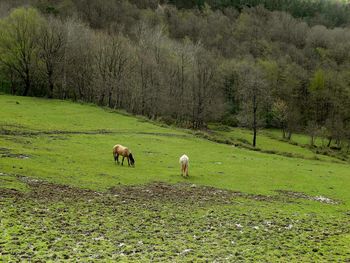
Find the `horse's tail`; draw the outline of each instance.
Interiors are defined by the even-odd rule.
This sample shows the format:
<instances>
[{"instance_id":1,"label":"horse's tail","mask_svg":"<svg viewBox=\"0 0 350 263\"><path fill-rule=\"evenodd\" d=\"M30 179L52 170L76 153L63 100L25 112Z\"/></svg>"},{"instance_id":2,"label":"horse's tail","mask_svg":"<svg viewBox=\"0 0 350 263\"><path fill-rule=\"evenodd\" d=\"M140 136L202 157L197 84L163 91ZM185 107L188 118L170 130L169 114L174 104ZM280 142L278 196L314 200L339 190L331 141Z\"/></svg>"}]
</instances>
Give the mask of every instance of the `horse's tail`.
<instances>
[{"instance_id":1,"label":"horse's tail","mask_svg":"<svg viewBox=\"0 0 350 263\"><path fill-rule=\"evenodd\" d=\"M185 173L187 177L188 175L188 163L186 163L185 168Z\"/></svg>"},{"instance_id":2,"label":"horse's tail","mask_svg":"<svg viewBox=\"0 0 350 263\"><path fill-rule=\"evenodd\" d=\"M131 164L131 165L135 165L135 160L131 152L130 151L128 156L130 160Z\"/></svg>"}]
</instances>

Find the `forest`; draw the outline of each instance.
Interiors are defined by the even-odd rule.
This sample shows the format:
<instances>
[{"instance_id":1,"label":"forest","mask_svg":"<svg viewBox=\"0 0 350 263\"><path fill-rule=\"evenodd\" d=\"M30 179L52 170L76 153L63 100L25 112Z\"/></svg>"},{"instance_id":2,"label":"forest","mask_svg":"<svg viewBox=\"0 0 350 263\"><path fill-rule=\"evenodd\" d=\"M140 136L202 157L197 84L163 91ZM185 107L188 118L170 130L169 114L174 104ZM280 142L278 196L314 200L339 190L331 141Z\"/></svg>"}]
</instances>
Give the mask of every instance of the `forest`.
<instances>
[{"instance_id":1,"label":"forest","mask_svg":"<svg viewBox=\"0 0 350 263\"><path fill-rule=\"evenodd\" d=\"M11 94L82 101L125 111L179 126L196 129L206 128L208 123L215 122L231 126L247 127L257 134L258 128L280 128L284 138L289 141L295 132L307 133L313 146L315 137L323 137L327 142L327 146L350 147L350 6L346 1L264 0L194 0L190 1L180 0L159 1L151 0L28 0L0 1L0 91Z\"/></svg>"}]
</instances>

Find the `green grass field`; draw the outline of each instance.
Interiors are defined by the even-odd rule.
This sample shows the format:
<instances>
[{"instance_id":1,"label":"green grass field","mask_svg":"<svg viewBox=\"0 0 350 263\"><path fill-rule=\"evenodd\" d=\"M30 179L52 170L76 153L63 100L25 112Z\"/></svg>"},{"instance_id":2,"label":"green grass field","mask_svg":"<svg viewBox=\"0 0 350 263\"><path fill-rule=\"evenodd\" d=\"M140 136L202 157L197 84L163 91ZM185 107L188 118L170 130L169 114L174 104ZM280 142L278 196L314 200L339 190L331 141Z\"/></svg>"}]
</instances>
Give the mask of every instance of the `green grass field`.
<instances>
[{"instance_id":1,"label":"green grass field","mask_svg":"<svg viewBox=\"0 0 350 263\"><path fill-rule=\"evenodd\" d=\"M279 262L292 261L342 262L350 261L350 164L327 156L317 155L309 149L277 140L267 134L258 137L258 146L265 150L294 154L295 158L255 151L214 142L196 137L190 131L153 124L142 118L138 118L93 106L63 101L0 95L0 222L0 261L33 260L44 261L75 260L168 261L212 261L225 262L240 261ZM136 162L136 168L114 165L111 147L118 143L128 146L133 152ZM181 178L178 159L184 152L190 157L190 178ZM229 132L217 132L222 137L250 139L250 133L240 128Z\"/></svg>"}]
</instances>

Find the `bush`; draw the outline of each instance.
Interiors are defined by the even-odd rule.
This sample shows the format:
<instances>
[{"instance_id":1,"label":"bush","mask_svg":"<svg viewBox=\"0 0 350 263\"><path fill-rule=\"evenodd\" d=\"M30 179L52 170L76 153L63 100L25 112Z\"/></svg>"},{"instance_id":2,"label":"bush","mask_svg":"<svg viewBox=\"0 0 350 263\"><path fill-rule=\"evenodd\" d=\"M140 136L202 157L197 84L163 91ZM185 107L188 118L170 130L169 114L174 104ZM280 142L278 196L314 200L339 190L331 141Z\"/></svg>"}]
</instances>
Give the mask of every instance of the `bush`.
<instances>
[{"instance_id":1,"label":"bush","mask_svg":"<svg viewBox=\"0 0 350 263\"><path fill-rule=\"evenodd\" d=\"M222 118L221 123L228 126L233 127L238 127L239 122L238 121L237 117L230 114L231 115L226 115Z\"/></svg>"}]
</instances>

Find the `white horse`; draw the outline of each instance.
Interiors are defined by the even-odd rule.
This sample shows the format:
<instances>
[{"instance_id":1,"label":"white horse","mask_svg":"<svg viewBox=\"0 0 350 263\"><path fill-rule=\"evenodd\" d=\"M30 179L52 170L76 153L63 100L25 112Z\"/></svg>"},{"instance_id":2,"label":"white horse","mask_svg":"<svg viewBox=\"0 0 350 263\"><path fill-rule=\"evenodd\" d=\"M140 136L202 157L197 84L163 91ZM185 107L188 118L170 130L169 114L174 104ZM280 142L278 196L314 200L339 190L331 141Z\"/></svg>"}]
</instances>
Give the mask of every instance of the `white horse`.
<instances>
[{"instance_id":1,"label":"white horse","mask_svg":"<svg viewBox=\"0 0 350 263\"><path fill-rule=\"evenodd\" d=\"M179 162L181 166L181 175L184 176L184 175L189 176L188 173L189 161L189 157L185 154L180 157Z\"/></svg>"}]
</instances>

